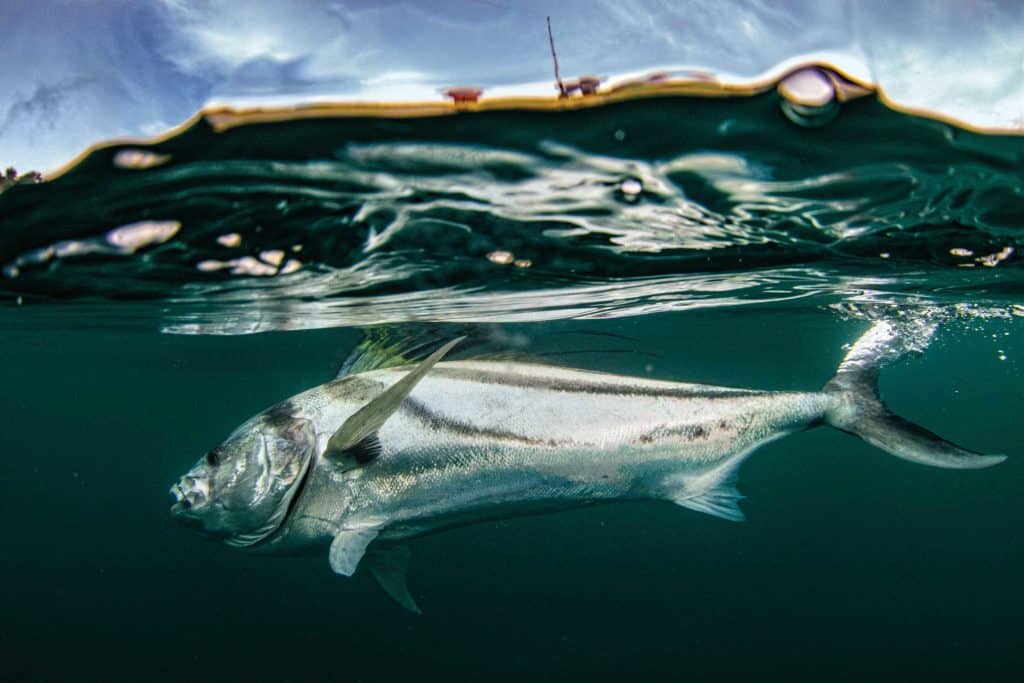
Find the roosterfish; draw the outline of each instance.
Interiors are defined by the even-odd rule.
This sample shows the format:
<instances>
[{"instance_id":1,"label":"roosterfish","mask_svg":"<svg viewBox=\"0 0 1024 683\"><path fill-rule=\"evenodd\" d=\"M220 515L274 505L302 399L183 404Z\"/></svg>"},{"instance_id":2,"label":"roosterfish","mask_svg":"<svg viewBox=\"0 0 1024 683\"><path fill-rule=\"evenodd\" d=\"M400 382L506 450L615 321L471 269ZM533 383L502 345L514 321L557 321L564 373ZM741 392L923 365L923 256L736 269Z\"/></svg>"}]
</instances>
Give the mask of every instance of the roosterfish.
<instances>
[{"instance_id":1,"label":"roosterfish","mask_svg":"<svg viewBox=\"0 0 1024 683\"><path fill-rule=\"evenodd\" d=\"M879 368L921 347L935 327L919 326L909 335L905 323L875 322L850 348L834 376L818 391L771 391L663 381L512 360L443 360L463 338L452 339L416 363L356 370L278 403L241 424L223 443L206 453L171 489L173 517L231 546L278 553L327 552L332 571L349 577L364 563L389 595L408 610L419 611L405 581L410 556L406 539L483 520L564 509L596 502L654 499L733 521L743 521L736 484L738 467L758 448L790 433L827 425L857 436L889 454L920 464L957 469L985 468L1001 462L1005 456L974 453L890 412L878 395Z\"/></svg>"}]
</instances>

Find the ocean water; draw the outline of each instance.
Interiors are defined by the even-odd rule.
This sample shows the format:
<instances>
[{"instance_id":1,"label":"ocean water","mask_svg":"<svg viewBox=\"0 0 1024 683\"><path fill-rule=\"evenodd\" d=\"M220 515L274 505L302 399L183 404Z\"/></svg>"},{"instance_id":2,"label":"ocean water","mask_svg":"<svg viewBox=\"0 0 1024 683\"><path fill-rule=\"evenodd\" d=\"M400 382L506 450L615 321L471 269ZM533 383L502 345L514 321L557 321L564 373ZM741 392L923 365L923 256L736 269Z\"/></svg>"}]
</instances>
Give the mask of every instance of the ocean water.
<instances>
[{"instance_id":1,"label":"ocean water","mask_svg":"<svg viewBox=\"0 0 1024 683\"><path fill-rule=\"evenodd\" d=\"M60 177L0 193L0 348L4 358L2 496L5 536L0 644L6 680L62 679L87 676L368 681L417 678L596 677L629 674L703 678L737 673L849 678L894 672L913 680L953 671L1010 675L1024 664L1018 637L1024 569L1020 504L1024 302L1019 253L1024 138L975 132L887 108L873 96L847 103L825 126L802 127L783 116L776 91L721 97L659 95L581 107L503 107L454 114L346 111L259 119L206 115L163 141L99 147ZM929 348L882 371L882 393L893 411L974 450L1011 456L991 470L953 471L914 466L828 427L801 432L763 447L740 470L746 522L736 524L663 502L628 502L482 523L413 540L410 588L425 614L406 613L362 571L349 580L331 574L326 555L272 557L227 548L172 522L167 489L197 458L255 412L332 377L368 326L466 332L566 365L645 377L767 389L816 389L829 379L848 345L876 319L930 320L940 327Z\"/></svg>"}]
</instances>

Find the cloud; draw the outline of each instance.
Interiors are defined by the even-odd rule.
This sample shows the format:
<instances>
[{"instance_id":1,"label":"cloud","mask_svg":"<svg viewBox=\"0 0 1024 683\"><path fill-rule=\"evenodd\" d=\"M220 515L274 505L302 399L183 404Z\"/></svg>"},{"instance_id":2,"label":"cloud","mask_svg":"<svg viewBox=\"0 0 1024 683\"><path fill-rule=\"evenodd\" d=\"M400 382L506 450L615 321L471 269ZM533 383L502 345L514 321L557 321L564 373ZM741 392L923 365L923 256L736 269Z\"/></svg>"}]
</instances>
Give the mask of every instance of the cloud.
<instances>
[{"instance_id":1,"label":"cloud","mask_svg":"<svg viewBox=\"0 0 1024 683\"><path fill-rule=\"evenodd\" d=\"M149 133L164 122L176 125L208 101L284 102L313 97L406 99L412 97L437 97L441 88L454 85L505 86L536 93L550 93L551 71L544 16L551 13L564 77L588 73L611 75L668 67L696 67L734 77L751 77L797 56L825 54L846 64L861 64L901 103L947 112L988 125L1008 125L1024 118L1024 59L1018 46L1024 18L1024 4L1007 2L938 3L916 0L873 4L808 0L729 2L725 0L560 0L415 2L400 0L117 0L0 0L0 44L4 44L5 68L0 69L0 162L45 169L66 161L86 144L116 135Z\"/></svg>"},{"instance_id":2,"label":"cloud","mask_svg":"<svg viewBox=\"0 0 1024 683\"><path fill-rule=\"evenodd\" d=\"M919 1L894 3L888 21L881 22L870 16L858 16L858 38L863 42L875 77L891 99L903 105L943 113L980 126L1016 127L1024 129L1024 52L1019 38L1024 25L1024 3L936 3Z\"/></svg>"},{"instance_id":3,"label":"cloud","mask_svg":"<svg viewBox=\"0 0 1024 683\"><path fill-rule=\"evenodd\" d=\"M0 4L0 44L4 45L4 68L0 69L0 122L0 163L9 163L21 168L54 169L91 143L115 136L142 134L142 127L155 121L180 121L189 116L208 94L209 86L200 80L178 74L159 56L157 48L167 33L147 1L111 0L101 3L68 0L6 0Z\"/></svg>"},{"instance_id":4,"label":"cloud","mask_svg":"<svg viewBox=\"0 0 1024 683\"><path fill-rule=\"evenodd\" d=\"M306 0L286 3L255 0L240 3L221 0L206 0L185 3L181 0L158 0L173 29L162 55L184 73L208 73L212 70L222 76L252 61L291 63L310 57L324 44L337 40L351 29L347 14L342 7Z\"/></svg>"},{"instance_id":5,"label":"cloud","mask_svg":"<svg viewBox=\"0 0 1024 683\"><path fill-rule=\"evenodd\" d=\"M32 122L40 127L53 128L62 106L67 99L73 96L75 89L81 90L89 81L82 79L71 79L51 84L38 84L30 95L13 101L10 105L3 120L0 124L0 129L7 130L25 125L26 122Z\"/></svg>"}]
</instances>

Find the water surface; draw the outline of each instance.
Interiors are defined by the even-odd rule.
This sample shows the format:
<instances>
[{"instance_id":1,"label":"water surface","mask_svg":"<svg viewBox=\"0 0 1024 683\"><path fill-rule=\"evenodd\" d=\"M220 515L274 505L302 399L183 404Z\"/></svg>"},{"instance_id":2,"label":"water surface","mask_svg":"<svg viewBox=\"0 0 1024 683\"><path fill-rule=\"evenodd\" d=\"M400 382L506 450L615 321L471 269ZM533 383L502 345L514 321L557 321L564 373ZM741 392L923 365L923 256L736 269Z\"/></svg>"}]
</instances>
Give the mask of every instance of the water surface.
<instances>
[{"instance_id":1,"label":"water surface","mask_svg":"<svg viewBox=\"0 0 1024 683\"><path fill-rule=\"evenodd\" d=\"M774 91L752 96L647 98L567 111L507 110L424 117L334 116L218 128L205 119L163 142L102 147L61 177L0 194L0 351L5 359L0 503L7 523L0 641L11 680L114 676L380 680L545 675L578 678L629 673L700 677L746 671L857 679L885 671L922 679L944 672L1004 673L1022 667L1017 618L1024 607L1020 501L1021 324L1021 138L979 134L889 110L871 97L847 103L829 125L805 129L784 118ZM366 324L449 324L573 366L651 377L756 388L815 389L830 378L848 343L879 318L926 318L943 324L927 352L883 371L882 391L893 410L977 451L1010 454L1008 462L986 471L943 471L905 463L836 430L816 429L773 442L755 454L739 474L747 523L735 524L660 502L603 505L559 514L489 522L412 541L411 589L426 614L405 613L362 571L349 581L331 574L326 556L271 558L218 546L171 522L167 488L196 458L256 411L332 377Z\"/></svg>"}]
</instances>

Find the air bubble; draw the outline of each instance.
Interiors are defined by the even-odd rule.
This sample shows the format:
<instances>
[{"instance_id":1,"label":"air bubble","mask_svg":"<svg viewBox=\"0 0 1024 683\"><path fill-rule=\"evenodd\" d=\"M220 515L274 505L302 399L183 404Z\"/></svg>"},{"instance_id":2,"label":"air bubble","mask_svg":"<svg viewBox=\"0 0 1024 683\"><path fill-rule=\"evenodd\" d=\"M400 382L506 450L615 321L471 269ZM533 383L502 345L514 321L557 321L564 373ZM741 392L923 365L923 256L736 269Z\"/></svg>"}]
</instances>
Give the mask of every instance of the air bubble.
<instances>
[{"instance_id":1,"label":"air bubble","mask_svg":"<svg viewBox=\"0 0 1024 683\"><path fill-rule=\"evenodd\" d=\"M508 265L514 262L515 258L511 251L497 250L489 253L487 255L488 260L499 265Z\"/></svg>"},{"instance_id":2,"label":"air bubble","mask_svg":"<svg viewBox=\"0 0 1024 683\"><path fill-rule=\"evenodd\" d=\"M779 83L777 91L782 98L781 107L784 113L792 122L805 127L815 127L825 125L835 118L839 110L839 105L832 80L822 70L815 68L805 68L792 73Z\"/></svg>"},{"instance_id":3,"label":"air bubble","mask_svg":"<svg viewBox=\"0 0 1024 683\"><path fill-rule=\"evenodd\" d=\"M148 245L164 243L172 238L180 229L182 224L174 219L167 221L143 221L120 226L109 231L106 236L107 243L127 253L132 253ZM63 257L67 255L59 252L58 256Z\"/></svg>"},{"instance_id":4,"label":"air bubble","mask_svg":"<svg viewBox=\"0 0 1024 683\"><path fill-rule=\"evenodd\" d=\"M133 148L126 148L118 151L114 157L113 162L116 167L128 170L143 170L162 165L171 159L171 155L167 154L159 154L145 150Z\"/></svg>"},{"instance_id":5,"label":"air bubble","mask_svg":"<svg viewBox=\"0 0 1024 683\"><path fill-rule=\"evenodd\" d=\"M630 197L634 197L642 193L643 189L642 183L636 179L631 178L622 182L620 186L622 193Z\"/></svg>"},{"instance_id":6,"label":"air bubble","mask_svg":"<svg viewBox=\"0 0 1024 683\"><path fill-rule=\"evenodd\" d=\"M264 262L274 266L280 266L284 259L286 253L282 250L265 250L260 252L259 257Z\"/></svg>"}]
</instances>

